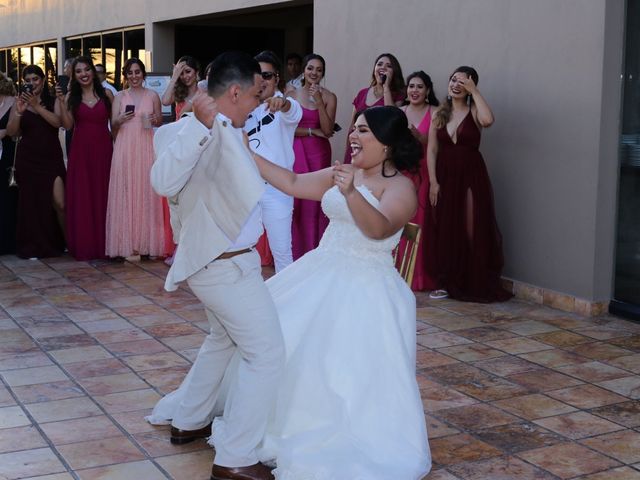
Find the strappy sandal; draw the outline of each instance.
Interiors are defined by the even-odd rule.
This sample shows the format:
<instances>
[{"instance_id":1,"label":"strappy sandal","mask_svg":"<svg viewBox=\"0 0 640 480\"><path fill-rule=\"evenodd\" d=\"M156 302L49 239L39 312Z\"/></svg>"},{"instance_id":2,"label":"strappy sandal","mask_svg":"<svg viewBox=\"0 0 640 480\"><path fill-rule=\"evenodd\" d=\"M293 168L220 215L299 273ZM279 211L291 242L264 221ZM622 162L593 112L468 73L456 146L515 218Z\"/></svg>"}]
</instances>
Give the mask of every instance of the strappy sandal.
<instances>
[{"instance_id":1,"label":"strappy sandal","mask_svg":"<svg viewBox=\"0 0 640 480\"><path fill-rule=\"evenodd\" d=\"M442 289L438 289L433 291L428 296L432 299L443 299L448 297L448 293L446 290Z\"/></svg>"}]
</instances>

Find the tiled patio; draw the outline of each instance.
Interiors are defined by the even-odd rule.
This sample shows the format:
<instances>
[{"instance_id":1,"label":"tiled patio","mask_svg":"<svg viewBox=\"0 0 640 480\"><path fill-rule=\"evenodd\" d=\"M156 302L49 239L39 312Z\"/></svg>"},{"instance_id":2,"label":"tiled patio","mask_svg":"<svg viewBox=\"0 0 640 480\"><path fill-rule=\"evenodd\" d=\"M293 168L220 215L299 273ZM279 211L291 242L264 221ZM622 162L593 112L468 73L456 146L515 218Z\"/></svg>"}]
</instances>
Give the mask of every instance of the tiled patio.
<instances>
[{"instance_id":1,"label":"tiled patio","mask_svg":"<svg viewBox=\"0 0 640 480\"><path fill-rule=\"evenodd\" d=\"M36 478L42 480L91 479L151 480L156 479L207 480L213 453L203 440L179 447L169 444L167 427L152 427L142 420L159 397L180 383L204 336L207 323L198 301L185 289L168 295L161 287L167 267L161 262L87 264L65 258L46 261L19 260L12 256L0 258L0 479ZM518 301L486 306L445 300L431 301L422 293L418 298L418 377L426 412L434 464L429 480L583 479L596 480L640 480L640 325L612 317L586 318Z\"/></svg>"}]
</instances>

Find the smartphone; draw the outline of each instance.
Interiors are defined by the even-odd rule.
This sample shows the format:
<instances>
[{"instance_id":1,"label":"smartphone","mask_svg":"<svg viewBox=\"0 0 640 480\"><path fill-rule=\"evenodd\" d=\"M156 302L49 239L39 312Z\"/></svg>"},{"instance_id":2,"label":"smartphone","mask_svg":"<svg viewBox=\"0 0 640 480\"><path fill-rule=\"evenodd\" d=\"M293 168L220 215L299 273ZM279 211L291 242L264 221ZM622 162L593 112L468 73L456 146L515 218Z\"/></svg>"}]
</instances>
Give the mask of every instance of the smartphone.
<instances>
[{"instance_id":1,"label":"smartphone","mask_svg":"<svg viewBox=\"0 0 640 480\"><path fill-rule=\"evenodd\" d=\"M22 93L33 93L33 85L28 83L26 83L21 85L20 89Z\"/></svg>"},{"instance_id":2,"label":"smartphone","mask_svg":"<svg viewBox=\"0 0 640 480\"><path fill-rule=\"evenodd\" d=\"M384 85L386 83L387 75L385 74L381 74L380 76L381 84Z\"/></svg>"},{"instance_id":3,"label":"smartphone","mask_svg":"<svg viewBox=\"0 0 640 480\"><path fill-rule=\"evenodd\" d=\"M342 130L342 128L338 123L334 123L333 131L336 132L338 132Z\"/></svg>"},{"instance_id":4,"label":"smartphone","mask_svg":"<svg viewBox=\"0 0 640 480\"><path fill-rule=\"evenodd\" d=\"M125 113L130 113L128 112L134 113L135 111L135 105L131 104L127 104L125 107Z\"/></svg>"},{"instance_id":5,"label":"smartphone","mask_svg":"<svg viewBox=\"0 0 640 480\"><path fill-rule=\"evenodd\" d=\"M57 83L60 88L62 91L62 93L66 95L68 91L68 85L70 80L69 76L65 75L59 75L57 78Z\"/></svg>"}]
</instances>

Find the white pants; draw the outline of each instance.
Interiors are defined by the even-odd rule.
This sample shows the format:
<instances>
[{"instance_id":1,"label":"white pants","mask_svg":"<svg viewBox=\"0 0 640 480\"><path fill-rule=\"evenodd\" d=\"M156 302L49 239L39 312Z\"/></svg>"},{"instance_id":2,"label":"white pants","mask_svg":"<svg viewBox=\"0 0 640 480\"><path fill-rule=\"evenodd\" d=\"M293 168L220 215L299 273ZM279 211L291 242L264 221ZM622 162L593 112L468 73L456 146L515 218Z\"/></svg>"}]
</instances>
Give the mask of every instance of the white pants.
<instances>
[{"instance_id":1,"label":"white pants","mask_svg":"<svg viewBox=\"0 0 640 480\"><path fill-rule=\"evenodd\" d=\"M211 421L216 401L220 394L220 386L230 360L236 351L240 358L235 379L229 387L223 415L214 422L212 440L216 453L214 464L229 467L249 466L257 463L256 448L263 438L269 413L272 409L279 380L283 371L285 356L283 340L274 304L261 276L260 259L256 251L228 259L215 261L188 279L189 287L205 306L211 333L206 337L188 376L180 389L183 393L173 415L172 425L183 430L200 429Z\"/></svg>"},{"instance_id":2,"label":"white pants","mask_svg":"<svg viewBox=\"0 0 640 480\"><path fill-rule=\"evenodd\" d=\"M269 244L274 260L275 268L276 273L288 266L293 262L292 253L292 235L291 228L292 224L293 202L293 197L287 195L270 186L268 186L260 201L262 212L262 219L266 231Z\"/></svg>"}]
</instances>

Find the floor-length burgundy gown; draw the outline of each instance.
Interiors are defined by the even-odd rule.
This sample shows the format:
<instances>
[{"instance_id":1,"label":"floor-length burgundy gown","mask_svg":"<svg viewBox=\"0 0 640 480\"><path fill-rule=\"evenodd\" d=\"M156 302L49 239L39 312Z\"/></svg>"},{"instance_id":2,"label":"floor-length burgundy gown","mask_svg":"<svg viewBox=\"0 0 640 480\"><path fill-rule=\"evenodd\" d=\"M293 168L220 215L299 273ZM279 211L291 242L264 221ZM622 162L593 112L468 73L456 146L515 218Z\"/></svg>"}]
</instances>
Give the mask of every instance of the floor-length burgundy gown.
<instances>
[{"instance_id":1,"label":"floor-length burgundy gown","mask_svg":"<svg viewBox=\"0 0 640 480\"><path fill-rule=\"evenodd\" d=\"M92 108L82 101L75 111L75 123L68 165L66 188L66 220L67 242L69 251L76 260L89 260L105 258L105 230L110 170L113 150L112 138L108 126L110 112L105 100L101 99Z\"/></svg>"},{"instance_id":2,"label":"floor-length burgundy gown","mask_svg":"<svg viewBox=\"0 0 640 480\"><path fill-rule=\"evenodd\" d=\"M458 127L455 144L445 126L437 130L438 154L436 165L436 174L440 187L440 197L436 206L437 228L436 253L438 257L437 272L439 284L448 291L451 298L482 303L507 300L512 295L502 288L500 279L503 265L502 238L495 218L492 188L483 158L479 150L481 135L470 110Z\"/></svg>"},{"instance_id":3,"label":"floor-length burgundy gown","mask_svg":"<svg viewBox=\"0 0 640 480\"><path fill-rule=\"evenodd\" d=\"M59 223L53 204L53 185L56 178L65 179L65 169L62 150L58 136L58 128L52 126L44 118L27 109L22 115L20 124L21 139L17 147L16 162L16 180L18 184L18 215L16 239L18 256L23 258L60 256L64 250L64 235ZM53 112L53 100L46 108Z\"/></svg>"}]
</instances>

